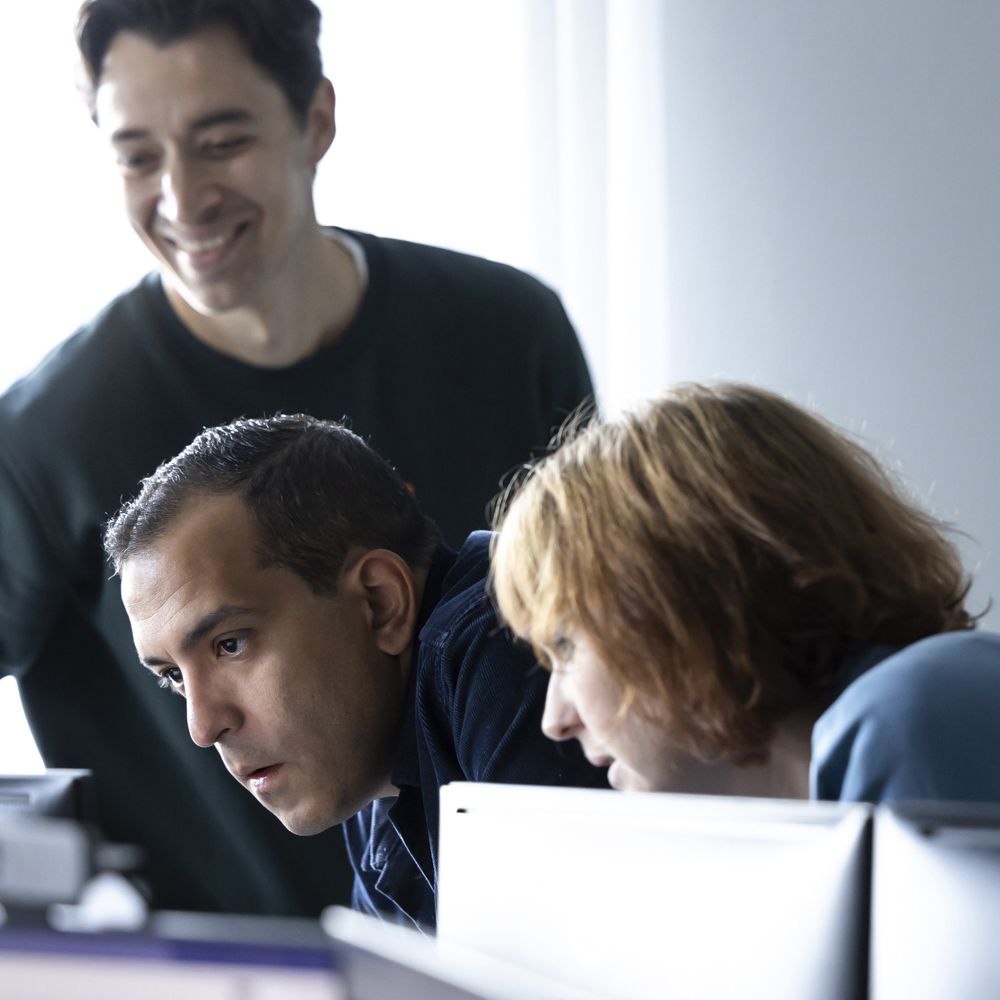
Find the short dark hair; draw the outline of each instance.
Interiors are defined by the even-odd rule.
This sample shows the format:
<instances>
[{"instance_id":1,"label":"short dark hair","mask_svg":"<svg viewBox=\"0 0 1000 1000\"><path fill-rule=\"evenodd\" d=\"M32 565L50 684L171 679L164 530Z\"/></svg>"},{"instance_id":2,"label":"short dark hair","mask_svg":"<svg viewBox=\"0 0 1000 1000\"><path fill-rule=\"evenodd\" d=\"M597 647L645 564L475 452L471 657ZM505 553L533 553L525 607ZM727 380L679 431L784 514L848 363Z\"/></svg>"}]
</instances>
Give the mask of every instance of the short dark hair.
<instances>
[{"instance_id":1,"label":"short dark hair","mask_svg":"<svg viewBox=\"0 0 1000 1000\"><path fill-rule=\"evenodd\" d=\"M384 548L399 554L413 569L427 565L441 537L434 523L422 513L413 493L390 465L354 433L341 424L304 415L279 415L263 419L242 419L203 431L191 444L142 481L140 493L113 516L105 528L104 547L118 572L126 561L161 538L187 503L201 496L237 495L258 523L261 565L290 568L318 594L333 594L349 550Z\"/></svg>"},{"instance_id":2,"label":"short dark hair","mask_svg":"<svg viewBox=\"0 0 1000 1000\"><path fill-rule=\"evenodd\" d=\"M164 46L192 35L209 26L224 25L235 31L255 63L273 78L285 95L298 121L302 124L323 74L318 42L321 18L320 9L310 0L85 0L78 14L76 37L86 73L85 94L91 113L95 115L95 96L107 52L118 32L128 30L147 36L155 45Z\"/></svg>"}]
</instances>

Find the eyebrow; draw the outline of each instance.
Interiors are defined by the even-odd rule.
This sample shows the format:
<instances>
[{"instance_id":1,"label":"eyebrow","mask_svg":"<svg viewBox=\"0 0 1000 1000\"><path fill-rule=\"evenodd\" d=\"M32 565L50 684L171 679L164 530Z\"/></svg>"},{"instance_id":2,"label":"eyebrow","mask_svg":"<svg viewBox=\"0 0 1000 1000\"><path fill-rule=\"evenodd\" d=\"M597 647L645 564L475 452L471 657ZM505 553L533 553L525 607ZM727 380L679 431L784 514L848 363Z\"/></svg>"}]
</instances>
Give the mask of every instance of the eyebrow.
<instances>
[{"instance_id":1,"label":"eyebrow","mask_svg":"<svg viewBox=\"0 0 1000 1000\"><path fill-rule=\"evenodd\" d=\"M185 634L181 641L181 649L184 653L189 651L207 634L229 618L250 613L254 610L246 606L223 605L199 619ZM153 657L139 657L145 667L171 665L171 661Z\"/></svg>"},{"instance_id":2,"label":"eyebrow","mask_svg":"<svg viewBox=\"0 0 1000 1000\"><path fill-rule=\"evenodd\" d=\"M194 133L220 125L233 124L249 124L255 121L255 117L249 110L238 108L224 108L205 115L193 121L190 125L188 131ZM114 132L110 138L113 143L132 141L150 137L150 130L139 127L124 127Z\"/></svg>"}]
</instances>

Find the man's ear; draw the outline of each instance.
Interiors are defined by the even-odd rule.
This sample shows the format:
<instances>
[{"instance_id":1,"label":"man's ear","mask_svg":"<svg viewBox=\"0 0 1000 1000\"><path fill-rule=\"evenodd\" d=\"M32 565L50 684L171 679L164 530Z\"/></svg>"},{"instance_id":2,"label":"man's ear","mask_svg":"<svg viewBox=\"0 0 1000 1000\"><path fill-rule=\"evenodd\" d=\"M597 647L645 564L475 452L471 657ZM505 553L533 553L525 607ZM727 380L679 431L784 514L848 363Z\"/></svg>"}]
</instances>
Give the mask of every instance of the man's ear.
<instances>
[{"instance_id":1,"label":"man's ear","mask_svg":"<svg viewBox=\"0 0 1000 1000\"><path fill-rule=\"evenodd\" d=\"M376 549L363 553L351 569L351 575L360 587L367 606L370 626L378 648L387 655L400 656L411 647L417 617L419 600L413 572L407 563L397 554L387 549Z\"/></svg>"},{"instance_id":2,"label":"man's ear","mask_svg":"<svg viewBox=\"0 0 1000 1000\"><path fill-rule=\"evenodd\" d=\"M315 169L332 144L336 133L335 110L335 93L331 81L325 77L320 80L306 114L305 126L309 142L309 155L312 167Z\"/></svg>"}]
</instances>

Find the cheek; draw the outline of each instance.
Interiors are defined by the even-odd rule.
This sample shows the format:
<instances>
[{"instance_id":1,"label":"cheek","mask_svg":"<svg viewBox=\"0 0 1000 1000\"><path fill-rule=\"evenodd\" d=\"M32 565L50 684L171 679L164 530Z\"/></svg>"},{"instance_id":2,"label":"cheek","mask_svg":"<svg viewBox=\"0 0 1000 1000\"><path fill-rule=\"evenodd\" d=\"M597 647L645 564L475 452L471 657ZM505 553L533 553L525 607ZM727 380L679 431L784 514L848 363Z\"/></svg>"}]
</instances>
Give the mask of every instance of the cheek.
<instances>
[{"instance_id":1,"label":"cheek","mask_svg":"<svg viewBox=\"0 0 1000 1000\"><path fill-rule=\"evenodd\" d=\"M626 752L630 763L637 774L636 786L649 790L668 790L675 778L675 771L679 756L678 750L670 738L667 726L636 715L629 715L626 721L628 732L624 738L627 746Z\"/></svg>"},{"instance_id":2,"label":"cheek","mask_svg":"<svg viewBox=\"0 0 1000 1000\"><path fill-rule=\"evenodd\" d=\"M123 180L123 195L127 218L134 229L142 233L149 229L156 212L157 198L155 194L148 185Z\"/></svg>"},{"instance_id":3,"label":"cheek","mask_svg":"<svg viewBox=\"0 0 1000 1000\"><path fill-rule=\"evenodd\" d=\"M288 730L304 733L328 728L343 709L343 700L337 697L337 674L331 666L337 659L329 641L322 641L325 634L322 629L311 625L303 627L303 634L313 636L312 641L302 642L300 636L292 636L276 643L279 651L271 655L268 669L258 692L258 705L265 714ZM347 698L354 694L353 689L349 689Z\"/></svg>"},{"instance_id":4,"label":"cheek","mask_svg":"<svg viewBox=\"0 0 1000 1000\"><path fill-rule=\"evenodd\" d=\"M289 651L289 655L280 657L277 662L272 660L267 671L262 675L254 693L255 704L264 716L279 720L302 718L319 709L322 697L314 670L306 656L297 651ZM292 663L297 664L299 669L290 668Z\"/></svg>"},{"instance_id":5,"label":"cheek","mask_svg":"<svg viewBox=\"0 0 1000 1000\"><path fill-rule=\"evenodd\" d=\"M628 729L630 722L630 713L621 714L622 698L621 689L610 674L602 668L587 670L581 673L574 686L574 700L581 718L592 731L608 736Z\"/></svg>"},{"instance_id":6,"label":"cheek","mask_svg":"<svg viewBox=\"0 0 1000 1000\"><path fill-rule=\"evenodd\" d=\"M273 205L288 201L303 185L300 166L291 151L274 148L260 148L253 154L230 161L222 183L252 201L266 202Z\"/></svg>"}]
</instances>

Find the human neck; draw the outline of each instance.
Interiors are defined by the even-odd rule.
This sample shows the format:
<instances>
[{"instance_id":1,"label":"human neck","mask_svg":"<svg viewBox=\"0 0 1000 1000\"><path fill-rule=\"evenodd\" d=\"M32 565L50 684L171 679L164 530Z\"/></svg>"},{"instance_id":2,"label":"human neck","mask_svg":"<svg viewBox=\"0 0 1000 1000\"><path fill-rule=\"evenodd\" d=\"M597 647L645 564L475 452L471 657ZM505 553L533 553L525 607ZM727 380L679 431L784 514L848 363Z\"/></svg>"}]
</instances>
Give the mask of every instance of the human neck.
<instances>
[{"instance_id":1,"label":"human neck","mask_svg":"<svg viewBox=\"0 0 1000 1000\"><path fill-rule=\"evenodd\" d=\"M811 729L816 716L810 712L799 712L781 721L777 726L774 738L769 747L768 759L762 764L738 764L731 761L702 762L692 758L684 758L677 762L671 781L663 790L695 794L724 795L762 798L809 799L809 771L811 752Z\"/></svg>"},{"instance_id":2,"label":"human neck","mask_svg":"<svg viewBox=\"0 0 1000 1000\"><path fill-rule=\"evenodd\" d=\"M742 768L746 785L754 790L740 793L764 797L773 797L789 799L808 799L810 794L809 779L812 729L818 714L801 709L778 722L766 764Z\"/></svg>"},{"instance_id":3,"label":"human neck","mask_svg":"<svg viewBox=\"0 0 1000 1000\"><path fill-rule=\"evenodd\" d=\"M349 251L317 227L309 245L296 260L295 266L279 278L280 286L272 288L260 300L226 312L207 315L193 307L176 288L165 281L164 287L169 302L182 321L197 339L215 351L259 368L284 368L303 360L342 335L356 314L364 292L363 280Z\"/></svg>"}]
</instances>

